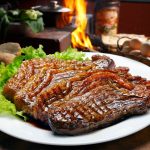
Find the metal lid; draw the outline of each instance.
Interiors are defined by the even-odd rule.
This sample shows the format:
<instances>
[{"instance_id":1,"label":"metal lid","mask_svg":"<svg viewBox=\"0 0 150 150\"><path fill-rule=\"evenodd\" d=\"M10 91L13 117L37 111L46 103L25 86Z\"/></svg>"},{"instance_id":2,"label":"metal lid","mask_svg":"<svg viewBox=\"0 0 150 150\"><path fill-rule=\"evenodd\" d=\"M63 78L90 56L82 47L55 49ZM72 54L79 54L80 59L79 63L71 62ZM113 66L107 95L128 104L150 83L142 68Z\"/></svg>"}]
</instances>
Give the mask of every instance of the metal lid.
<instances>
[{"instance_id":1,"label":"metal lid","mask_svg":"<svg viewBox=\"0 0 150 150\"><path fill-rule=\"evenodd\" d=\"M120 5L120 0L100 0L102 1L97 0L96 3L96 4L95 8L98 9L104 8L107 7L119 7Z\"/></svg>"},{"instance_id":2,"label":"metal lid","mask_svg":"<svg viewBox=\"0 0 150 150\"><path fill-rule=\"evenodd\" d=\"M68 8L64 7L57 3L59 2L55 0L56 1L50 1L49 6L41 6L37 9L43 12L51 12L62 13L68 12L72 11Z\"/></svg>"}]
</instances>

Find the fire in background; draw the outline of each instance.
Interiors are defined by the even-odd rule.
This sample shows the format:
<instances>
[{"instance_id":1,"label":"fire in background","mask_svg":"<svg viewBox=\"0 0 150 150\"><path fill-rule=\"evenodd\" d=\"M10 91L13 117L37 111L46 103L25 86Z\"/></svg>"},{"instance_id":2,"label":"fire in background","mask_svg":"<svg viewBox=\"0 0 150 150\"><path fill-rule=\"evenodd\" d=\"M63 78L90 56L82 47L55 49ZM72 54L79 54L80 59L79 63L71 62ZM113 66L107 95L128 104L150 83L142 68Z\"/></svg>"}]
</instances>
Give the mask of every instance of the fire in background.
<instances>
[{"instance_id":1,"label":"fire in background","mask_svg":"<svg viewBox=\"0 0 150 150\"><path fill-rule=\"evenodd\" d=\"M89 38L87 34L86 33L87 21L87 17L86 12L87 4L85 0L64 0L63 2L63 6L69 8L70 8L71 12L67 14L65 13L62 14L61 19L60 17L57 23L57 26L62 27L63 27L68 24L71 23L73 15L74 16L76 16L75 24L77 28L76 29L76 30L72 32L71 36L72 46L74 47L81 48L85 48L93 49L93 47Z\"/></svg>"}]
</instances>

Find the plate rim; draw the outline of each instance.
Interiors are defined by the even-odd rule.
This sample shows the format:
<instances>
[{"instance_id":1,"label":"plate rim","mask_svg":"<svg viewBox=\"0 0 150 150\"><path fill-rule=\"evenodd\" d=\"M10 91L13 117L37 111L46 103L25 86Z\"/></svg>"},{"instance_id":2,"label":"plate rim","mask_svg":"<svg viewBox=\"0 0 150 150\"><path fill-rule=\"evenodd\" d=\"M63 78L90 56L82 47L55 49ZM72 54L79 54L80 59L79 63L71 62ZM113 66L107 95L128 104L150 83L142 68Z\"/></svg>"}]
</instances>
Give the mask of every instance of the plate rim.
<instances>
[{"instance_id":1,"label":"plate rim","mask_svg":"<svg viewBox=\"0 0 150 150\"><path fill-rule=\"evenodd\" d=\"M99 141L92 141L88 143L85 142L84 144L84 142L79 144L75 143L70 143L72 144L66 143L61 144L63 143L58 144L60 143L56 143L50 142L52 143L44 142L39 142L35 140L32 140L28 138L24 138L24 137L12 134L6 131L4 131L0 129L0 131L8 135L9 136L13 137L19 140L21 140L32 143L45 145L58 146L67 146L65 147L72 146L82 146L91 145L105 143L117 140L119 140L126 137L130 136L137 133L137 132L141 131L146 128L150 126L150 122L146 124L135 130L134 131L134 132L127 133L122 135L118 137L113 138L106 141L107 140ZM108 127L104 128L99 130L102 130L108 128ZM111 128L112 125L108 126ZM115 123L114 127L116 125ZM132 119L131 117L130 119ZM124 121L126 121L125 119ZM149 112L150 114L150 111Z\"/></svg>"}]
</instances>

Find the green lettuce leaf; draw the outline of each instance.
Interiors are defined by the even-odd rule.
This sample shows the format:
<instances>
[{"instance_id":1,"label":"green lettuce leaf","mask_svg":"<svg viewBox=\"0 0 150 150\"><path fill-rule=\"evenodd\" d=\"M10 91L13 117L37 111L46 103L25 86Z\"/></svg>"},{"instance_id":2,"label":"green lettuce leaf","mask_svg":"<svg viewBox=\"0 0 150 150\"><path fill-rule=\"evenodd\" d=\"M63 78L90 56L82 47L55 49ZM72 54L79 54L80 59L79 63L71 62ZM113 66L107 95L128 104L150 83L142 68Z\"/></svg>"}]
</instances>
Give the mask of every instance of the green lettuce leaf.
<instances>
[{"instance_id":1,"label":"green lettuce leaf","mask_svg":"<svg viewBox=\"0 0 150 150\"><path fill-rule=\"evenodd\" d=\"M58 59L69 60L76 60L81 61L85 60L85 53L81 52L80 53L77 49L70 47L63 52L55 52L54 54L48 55Z\"/></svg>"}]
</instances>

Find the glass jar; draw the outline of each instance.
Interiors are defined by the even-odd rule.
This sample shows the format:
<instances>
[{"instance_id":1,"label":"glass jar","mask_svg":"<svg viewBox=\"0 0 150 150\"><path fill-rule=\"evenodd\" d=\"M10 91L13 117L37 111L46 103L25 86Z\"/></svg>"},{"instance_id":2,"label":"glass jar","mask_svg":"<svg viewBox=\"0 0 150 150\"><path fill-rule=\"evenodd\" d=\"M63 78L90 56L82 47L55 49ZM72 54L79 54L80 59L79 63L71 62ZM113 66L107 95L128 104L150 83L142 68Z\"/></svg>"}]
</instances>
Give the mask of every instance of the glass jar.
<instances>
[{"instance_id":1,"label":"glass jar","mask_svg":"<svg viewBox=\"0 0 150 150\"><path fill-rule=\"evenodd\" d=\"M103 35L101 34L108 35L112 35L117 34L118 24L119 17L119 13L120 1L118 0L98 0L96 1L95 12L95 34L98 35Z\"/></svg>"}]
</instances>

